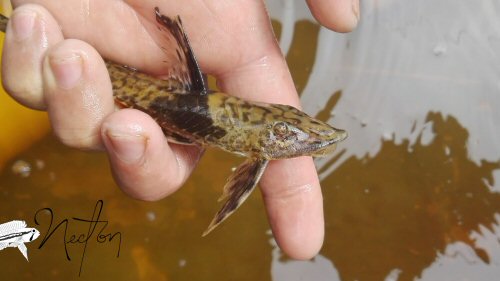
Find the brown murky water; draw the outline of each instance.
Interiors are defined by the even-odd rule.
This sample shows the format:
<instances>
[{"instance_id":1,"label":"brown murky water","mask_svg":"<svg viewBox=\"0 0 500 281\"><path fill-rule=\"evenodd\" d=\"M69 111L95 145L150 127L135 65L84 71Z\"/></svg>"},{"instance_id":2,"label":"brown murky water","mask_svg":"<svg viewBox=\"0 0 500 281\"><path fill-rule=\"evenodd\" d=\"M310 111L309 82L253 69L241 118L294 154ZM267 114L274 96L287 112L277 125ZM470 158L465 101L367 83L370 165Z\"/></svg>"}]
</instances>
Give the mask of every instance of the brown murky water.
<instances>
[{"instance_id":1,"label":"brown murky water","mask_svg":"<svg viewBox=\"0 0 500 281\"><path fill-rule=\"evenodd\" d=\"M64 147L49 135L9 161L0 176L0 222L21 218L40 230L41 238L28 245L30 262L26 262L17 249L10 248L0 252L0 269L3 276L14 276L20 280L77 280L274 280L286 280L287 272L296 272L309 263L293 263L280 255L272 242L263 206L257 191L227 223L205 238L201 238L201 233L219 207L216 202L226 178L242 159L214 150L209 150L185 186L175 194L158 202L139 202L123 195L112 181L106 158L102 154L82 152ZM460 243L470 247L477 258L470 265L494 265L486 248L478 245L473 233L493 232L498 223L495 217L500 211L500 193L492 191L494 184L493 173L500 168L500 161L472 161L467 147L470 137L467 128L451 115L429 110L425 122L425 129L433 132L433 139L423 141L424 130L414 125L412 133L417 135L417 141L397 141L393 138L380 139L381 145L377 153L361 157L349 156L332 172L325 172L339 161L352 144L349 140L340 145L338 154L321 166L326 222L326 238L319 259L331 261L332 268L313 267L313 273L303 274L305 280L412 280L418 277L442 256L447 254L449 244ZM290 49L287 56L297 88L301 92L307 84L315 61L319 26L309 21L297 21ZM101 234L115 235L111 242L97 235L104 222L99 223L87 244L67 242L89 232L89 224L72 218L91 219L98 200L103 202L100 220L109 222ZM344 97L343 91L334 91L316 114L321 120L330 120L337 105ZM68 219L66 236L63 225L39 248L49 228L50 214L42 208L50 208L53 213L52 230L64 219ZM280 36L281 24L273 22L276 34ZM387 277L397 269L393 279ZM324 276L315 279L306 276Z\"/></svg>"},{"instance_id":2,"label":"brown murky water","mask_svg":"<svg viewBox=\"0 0 500 281\"><path fill-rule=\"evenodd\" d=\"M380 152L374 157L350 158L334 172L323 181L324 188L327 231L330 235L323 248L324 255L330 258L338 268L343 280L382 280L393 268L401 269L400 280L411 280L434 262L438 253L443 253L448 244L456 242L464 242L474 249L476 253L485 263L489 263L489 258L486 252L475 245L470 236L471 231L479 231L479 224L491 229L496 222L494 216L500 209L500 194L491 192L487 184L492 184L492 172L500 167L500 162L483 162L479 165L469 160L465 145L468 139L468 132L452 117L444 117L440 114L430 112L427 119L437 137L428 145L417 144L412 146L407 141L397 145L391 141L384 141Z\"/></svg>"}]
</instances>

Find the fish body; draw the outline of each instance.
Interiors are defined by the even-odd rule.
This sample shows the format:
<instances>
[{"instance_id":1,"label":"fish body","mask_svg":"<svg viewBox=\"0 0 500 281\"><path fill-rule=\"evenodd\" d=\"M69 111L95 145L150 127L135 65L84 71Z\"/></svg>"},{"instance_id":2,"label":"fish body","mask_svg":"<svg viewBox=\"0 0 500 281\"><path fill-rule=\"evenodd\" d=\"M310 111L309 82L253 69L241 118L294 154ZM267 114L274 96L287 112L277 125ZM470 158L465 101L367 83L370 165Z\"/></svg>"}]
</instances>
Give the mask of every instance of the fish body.
<instances>
[{"instance_id":1,"label":"fish body","mask_svg":"<svg viewBox=\"0 0 500 281\"><path fill-rule=\"evenodd\" d=\"M203 235L207 234L237 209L254 189L270 160L284 159L302 156L323 156L333 151L337 143L348 137L346 132L314 118L291 106L247 101L243 99L220 92L210 90L206 85L204 76L199 67L179 17L173 19L163 15L155 7L156 26L150 32L165 53L169 64L166 79L159 79L141 72L136 69L105 60L111 78L115 101L122 106L138 109L150 115L158 123L169 140L178 143L192 145L217 147L248 158L232 174L225 185L221 199L227 199L222 208L217 214Z\"/></svg>"},{"instance_id":2,"label":"fish body","mask_svg":"<svg viewBox=\"0 0 500 281\"><path fill-rule=\"evenodd\" d=\"M217 147L248 158L232 174L224 187L223 194L220 200L228 198L203 235L206 235L237 209L255 188L270 160L284 159L302 156L323 156L333 151L337 143L348 137L346 132L314 118L291 106L247 101L221 92L213 91L207 88L202 74L183 28L180 18L172 19L159 13L156 7L155 14L158 28L162 33L157 42L160 46L175 42L177 46L171 49L162 48L168 56L173 58L167 79L158 79L139 72L135 69L107 62L112 82L115 99L121 105L138 109L151 115L162 128L164 133L170 140L178 143Z\"/></svg>"},{"instance_id":3,"label":"fish body","mask_svg":"<svg viewBox=\"0 0 500 281\"><path fill-rule=\"evenodd\" d=\"M160 124L166 136L173 141L179 143L204 145L218 147L226 151L248 157L263 158L269 160L285 159L305 155L316 155L326 154L335 148L335 143L345 138L345 131L333 128L327 124L311 117L296 108L286 105L260 103L247 101L221 92L204 91L192 92L188 94L175 92L170 86L176 84L167 80L154 81L146 83L138 76L133 73L124 74L128 71L135 71L124 67L115 65L109 68L113 80L115 97L123 106L136 108L149 114ZM149 84L147 88L134 86L138 84ZM128 79L122 83L120 79Z\"/></svg>"},{"instance_id":4,"label":"fish body","mask_svg":"<svg viewBox=\"0 0 500 281\"><path fill-rule=\"evenodd\" d=\"M10 247L14 247L18 248L25 258L28 260L27 248L24 243L31 242L38 238L40 234L39 231L34 228L28 228L26 222L24 221L15 220L7 223L0 224L0 250Z\"/></svg>"}]
</instances>

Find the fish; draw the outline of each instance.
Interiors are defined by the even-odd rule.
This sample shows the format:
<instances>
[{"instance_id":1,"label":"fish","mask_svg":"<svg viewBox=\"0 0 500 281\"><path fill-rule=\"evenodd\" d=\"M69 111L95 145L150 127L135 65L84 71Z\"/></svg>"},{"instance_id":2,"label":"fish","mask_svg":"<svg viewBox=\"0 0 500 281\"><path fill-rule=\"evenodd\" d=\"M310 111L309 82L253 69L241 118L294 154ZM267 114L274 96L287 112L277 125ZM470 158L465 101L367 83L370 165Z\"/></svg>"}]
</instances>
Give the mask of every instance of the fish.
<instances>
[{"instance_id":1,"label":"fish","mask_svg":"<svg viewBox=\"0 0 500 281\"><path fill-rule=\"evenodd\" d=\"M327 123L312 117L292 106L281 104L273 104L250 101L218 91L209 89L206 82L206 76L200 68L183 27L180 16L172 17L161 14L159 8L155 6L154 11L155 23L154 27L149 27L149 32L168 58L165 78L157 78L132 67L105 60L111 80L115 102L123 108L135 108L148 114L159 124L168 141L186 145L195 145L201 147L215 147L245 157L245 161L237 167L224 186L222 195L218 201L226 200L201 236L205 236L230 216L248 197L257 185L267 166L269 161L304 156L323 157L334 151L338 142L347 138L347 131L333 127Z\"/></svg>"},{"instance_id":2,"label":"fish","mask_svg":"<svg viewBox=\"0 0 500 281\"><path fill-rule=\"evenodd\" d=\"M28 228L25 221L18 220L14 220L6 223L0 224L0 251L6 248L11 247L18 248L27 261L29 261L28 256L27 248L24 243L31 242L35 240L39 237L40 233L37 229L33 228Z\"/></svg>"}]
</instances>

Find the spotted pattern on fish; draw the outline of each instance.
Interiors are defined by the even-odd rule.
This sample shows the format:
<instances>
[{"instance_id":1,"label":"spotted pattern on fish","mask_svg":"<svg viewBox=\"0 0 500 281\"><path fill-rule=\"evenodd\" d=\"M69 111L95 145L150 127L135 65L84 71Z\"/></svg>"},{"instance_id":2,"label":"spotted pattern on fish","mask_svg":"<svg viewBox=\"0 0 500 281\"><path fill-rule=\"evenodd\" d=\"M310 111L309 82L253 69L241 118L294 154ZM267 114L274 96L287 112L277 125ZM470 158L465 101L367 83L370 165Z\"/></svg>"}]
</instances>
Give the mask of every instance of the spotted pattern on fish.
<instances>
[{"instance_id":1,"label":"spotted pattern on fish","mask_svg":"<svg viewBox=\"0 0 500 281\"><path fill-rule=\"evenodd\" d=\"M332 152L338 143L347 137L347 133L318 120L291 106L247 101L221 92L210 91L207 87L203 76L182 26L180 16L173 19L161 14L156 7L154 13L157 25L150 33L169 59L166 71L168 79L159 79L141 72L136 69L105 60L111 78L115 102L122 106L134 108L147 113L159 124L167 138L175 142L203 146L212 146L249 158L237 168L224 187L223 198L228 198L203 235L207 234L234 212L245 200L257 184L270 160L284 159L302 156L324 156ZM0 16L0 27L4 30L8 19Z\"/></svg>"}]
</instances>

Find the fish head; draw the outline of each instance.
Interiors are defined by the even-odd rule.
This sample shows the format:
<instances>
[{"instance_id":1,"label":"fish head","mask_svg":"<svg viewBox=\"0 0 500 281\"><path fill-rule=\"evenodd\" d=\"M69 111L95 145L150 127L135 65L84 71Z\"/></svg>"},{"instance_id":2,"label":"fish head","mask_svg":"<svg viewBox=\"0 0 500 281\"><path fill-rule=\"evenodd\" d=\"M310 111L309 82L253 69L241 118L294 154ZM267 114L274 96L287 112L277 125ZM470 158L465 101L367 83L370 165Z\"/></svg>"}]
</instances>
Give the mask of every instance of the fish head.
<instances>
[{"instance_id":1,"label":"fish head","mask_svg":"<svg viewBox=\"0 0 500 281\"><path fill-rule=\"evenodd\" d=\"M31 242L35 240L40 236L40 232L37 229L33 228L26 228L24 232L26 233L22 236L23 242Z\"/></svg>"},{"instance_id":2,"label":"fish head","mask_svg":"<svg viewBox=\"0 0 500 281\"><path fill-rule=\"evenodd\" d=\"M315 156L319 157L324 156L334 151L337 143L343 140L347 137L347 131L335 128L324 122L316 119L297 109L291 106L285 105L273 105L267 108L272 112L272 118L267 118L265 127L261 131L259 143L263 155L268 159L282 159L303 156Z\"/></svg>"}]
</instances>

